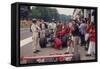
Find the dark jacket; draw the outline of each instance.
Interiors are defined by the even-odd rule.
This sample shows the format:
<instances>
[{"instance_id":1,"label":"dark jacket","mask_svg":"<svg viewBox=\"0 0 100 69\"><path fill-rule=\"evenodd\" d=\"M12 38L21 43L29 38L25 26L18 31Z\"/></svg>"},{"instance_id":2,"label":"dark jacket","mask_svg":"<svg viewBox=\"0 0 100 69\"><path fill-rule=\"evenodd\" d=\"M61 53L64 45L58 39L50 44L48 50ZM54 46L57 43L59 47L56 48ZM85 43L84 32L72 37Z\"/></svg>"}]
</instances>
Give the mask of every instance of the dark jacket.
<instances>
[{"instance_id":1,"label":"dark jacket","mask_svg":"<svg viewBox=\"0 0 100 69\"><path fill-rule=\"evenodd\" d=\"M79 36L80 34L78 25L75 24L74 27L74 31L72 33L73 36Z\"/></svg>"}]
</instances>

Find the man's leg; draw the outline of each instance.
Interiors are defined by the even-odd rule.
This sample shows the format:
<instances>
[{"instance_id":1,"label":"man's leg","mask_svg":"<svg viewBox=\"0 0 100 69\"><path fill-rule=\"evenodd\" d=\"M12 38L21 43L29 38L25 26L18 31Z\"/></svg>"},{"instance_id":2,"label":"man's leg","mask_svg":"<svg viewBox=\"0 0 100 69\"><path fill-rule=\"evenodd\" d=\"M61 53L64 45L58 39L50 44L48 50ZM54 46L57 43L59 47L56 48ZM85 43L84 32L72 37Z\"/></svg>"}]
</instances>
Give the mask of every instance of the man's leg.
<instances>
[{"instance_id":1,"label":"man's leg","mask_svg":"<svg viewBox=\"0 0 100 69\"><path fill-rule=\"evenodd\" d=\"M84 44L84 35L82 33L81 38L81 46L85 45Z\"/></svg>"},{"instance_id":2,"label":"man's leg","mask_svg":"<svg viewBox=\"0 0 100 69\"><path fill-rule=\"evenodd\" d=\"M32 47L33 45L33 52L36 52L36 40L37 39L33 38Z\"/></svg>"},{"instance_id":3,"label":"man's leg","mask_svg":"<svg viewBox=\"0 0 100 69\"><path fill-rule=\"evenodd\" d=\"M36 50L39 51L40 49L39 38L37 36L36 41Z\"/></svg>"},{"instance_id":4,"label":"man's leg","mask_svg":"<svg viewBox=\"0 0 100 69\"><path fill-rule=\"evenodd\" d=\"M73 42L74 46L73 49L74 47L74 52L77 53L78 51L78 43L77 45L78 41L78 36L74 36L74 41Z\"/></svg>"},{"instance_id":5,"label":"man's leg","mask_svg":"<svg viewBox=\"0 0 100 69\"><path fill-rule=\"evenodd\" d=\"M92 47L92 42L90 40L89 45L89 46L87 54L90 55L91 55Z\"/></svg>"},{"instance_id":6,"label":"man's leg","mask_svg":"<svg viewBox=\"0 0 100 69\"><path fill-rule=\"evenodd\" d=\"M92 48L93 54L94 56L95 54L95 42L93 42L93 48L92 46L93 50Z\"/></svg>"}]
</instances>

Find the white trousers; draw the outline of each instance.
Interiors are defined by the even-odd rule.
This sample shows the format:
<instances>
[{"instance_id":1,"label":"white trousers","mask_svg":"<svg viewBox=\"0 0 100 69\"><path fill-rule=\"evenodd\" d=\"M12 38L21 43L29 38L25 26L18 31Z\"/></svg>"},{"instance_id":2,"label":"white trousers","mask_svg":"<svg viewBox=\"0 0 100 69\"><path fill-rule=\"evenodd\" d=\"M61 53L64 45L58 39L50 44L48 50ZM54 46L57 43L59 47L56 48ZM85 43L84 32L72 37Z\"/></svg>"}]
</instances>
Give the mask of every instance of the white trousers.
<instances>
[{"instance_id":1,"label":"white trousers","mask_svg":"<svg viewBox=\"0 0 100 69\"><path fill-rule=\"evenodd\" d=\"M73 53L74 52L74 48L72 46L68 46L67 51L65 52Z\"/></svg>"},{"instance_id":2,"label":"white trousers","mask_svg":"<svg viewBox=\"0 0 100 69\"><path fill-rule=\"evenodd\" d=\"M40 50L39 38L37 36L33 36L32 39L33 39L32 44L33 48L33 52L37 50Z\"/></svg>"},{"instance_id":3,"label":"white trousers","mask_svg":"<svg viewBox=\"0 0 100 69\"><path fill-rule=\"evenodd\" d=\"M85 41L87 41L89 37L89 33L86 33L85 36Z\"/></svg>"},{"instance_id":4,"label":"white trousers","mask_svg":"<svg viewBox=\"0 0 100 69\"><path fill-rule=\"evenodd\" d=\"M96 42L90 41L88 51L87 55L88 54L95 54L95 43Z\"/></svg>"}]
</instances>

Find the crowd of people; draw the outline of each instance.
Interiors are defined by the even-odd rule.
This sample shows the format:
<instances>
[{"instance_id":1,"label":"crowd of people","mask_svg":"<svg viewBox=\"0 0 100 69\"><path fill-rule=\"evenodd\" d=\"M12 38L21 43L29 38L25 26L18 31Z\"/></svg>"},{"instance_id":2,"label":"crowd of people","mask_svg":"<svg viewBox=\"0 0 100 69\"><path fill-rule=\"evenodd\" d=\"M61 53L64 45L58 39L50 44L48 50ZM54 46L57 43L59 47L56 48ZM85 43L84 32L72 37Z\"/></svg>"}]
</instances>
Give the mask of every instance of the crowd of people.
<instances>
[{"instance_id":1,"label":"crowd of people","mask_svg":"<svg viewBox=\"0 0 100 69\"><path fill-rule=\"evenodd\" d=\"M30 26L30 30L32 33L32 37L33 41L32 43L33 49L33 53L36 53L41 52L41 48L43 48L52 47L56 49L61 50L64 48L66 48L66 50L65 54L72 53L74 53L78 51L78 46L83 46L87 52L86 55L87 56L95 55L95 48L96 38L96 34L95 23L92 22L88 19L82 18L80 21L76 20L71 20L68 22L58 21L58 22L53 20L52 22L45 22L44 20L40 19L32 19L32 25Z\"/></svg>"}]
</instances>

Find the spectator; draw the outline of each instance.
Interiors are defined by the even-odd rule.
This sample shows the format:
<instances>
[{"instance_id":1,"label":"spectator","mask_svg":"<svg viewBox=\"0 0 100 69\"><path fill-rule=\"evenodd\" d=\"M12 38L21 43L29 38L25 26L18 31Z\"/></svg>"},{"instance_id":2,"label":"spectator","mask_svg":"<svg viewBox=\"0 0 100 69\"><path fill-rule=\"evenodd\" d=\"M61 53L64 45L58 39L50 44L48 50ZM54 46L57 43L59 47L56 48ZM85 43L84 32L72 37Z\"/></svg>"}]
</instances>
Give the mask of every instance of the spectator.
<instances>
[{"instance_id":1,"label":"spectator","mask_svg":"<svg viewBox=\"0 0 100 69\"><path fill-rule=\"evenodd\" d=\"M93 25L89 38L90 39L88 51L86 55L86 56L90 56L94 54L95 54L95 46L96 38L96 34L95 27Z\"/></svg>"},{"instance_id":2,"label":"spectator","mask_svg":"<svg viewBox=\"0 0 100 69\"><path fill-rule=\"evenodd\" d=\"M40 33L40 44L41 48L46 48L47 39L46 38L46 30L47 26L44 21L44 20L39 21L41 22L40 25L41 30Z\"/></svg>"},{"instance_id":3,"label":"spectator","mask_svg":"<svg viewBox=\"0 0 100 69\"><path fill-rule=\"evenodd\" d=\"M66 50L65 54L71 53L69 52L73 53L74 51L73 43L72 36L71 32L72 33L71 31L72 29L71 30L72 26L70 22L66 27L66 31L67 39L66 43L67 45L67 52ZM69 26L69 24L70 24L70 25Z\"/></svg>"},{"instance_id":4,"label":"spectator","mask_svg":"<svg viewBox=\"0 0 100 69\"><path fill-rule=\"evenodd\" d=\"M86 24L85 20L83 20L79 27L80 35L81 42L81 46L85 46L85 38L86 28Z\"/></svg>"},{"instance_id":5,"label":"spectator","mask_svg":"<svg viewBox=\"0 0 100 69\"><path fill-rule=\"evenodd\" d=\"M72 21L73 25L72 29L72 33L73 37L72 37L74 49L74 52L78 51L78 49L79 37L80 34L78 24L77 25L76 21Z\"/></svg>"},{"instance_id":6,"label":"spectator","mask_svg":"<svg viewBox=\"0 0 100 69\"><path fill-rule=\"evenodd\" d=\"M92 27L92 23L89 23L89 21L87 21L87 25L86 30L85 39L86 45L85 46L85 50L88 50L89 44L90 38L89 40L89 35L91 32Z\"/></svg>"}]
</instances>

